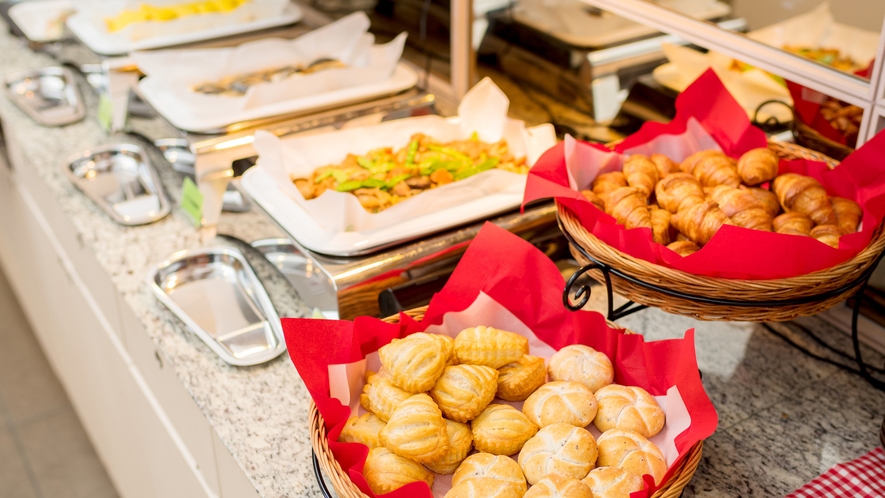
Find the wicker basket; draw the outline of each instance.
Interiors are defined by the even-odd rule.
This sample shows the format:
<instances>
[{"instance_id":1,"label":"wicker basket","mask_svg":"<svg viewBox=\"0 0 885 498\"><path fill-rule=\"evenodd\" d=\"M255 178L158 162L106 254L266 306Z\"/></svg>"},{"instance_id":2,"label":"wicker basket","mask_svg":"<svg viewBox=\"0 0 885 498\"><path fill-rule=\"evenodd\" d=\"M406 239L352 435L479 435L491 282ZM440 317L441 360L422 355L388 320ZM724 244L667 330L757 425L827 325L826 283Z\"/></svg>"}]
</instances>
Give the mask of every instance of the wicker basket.
<instances>
[{"instance_id":1,"label":"wicker basket","mask_svg":"<svg viewBox=\"0 0 885 498\"><path fill-rule=\"evenodd\" d=\"M796 143L800 145L816 151L820 151L828 156L841 161L855 150L843 144L841 144L826 137L802 121L800 117L794 111L793 128L793 135Z\"/></svg>"},{"instance_id":2,"label":"wicker basket","mask_svg":"<svg viewBox=\"0 0 885 498\"><path fill-rule=\"evenodd\" d=\"M314 402L311 399L309 411L311 443L319 465L325 475L331 482L335 490L340 498L369 498L360 491L334 457L328 445L328 441L324 422ZM665 484L653 494L652 498L678 498L694 474L701 459L703 445L703 441L699 441L690 451L677 470ZM416 320L421 321L427 308L426 306L403 312ZM398 315L383 319L390 323L398 323ZM619 328L616 324L609 323L610 327ZM627 333L634 333L628 330Z\"/></svg>"},{"instance_id":3,"label":"wicker basket","mask_svg":"<svg viewBox=\"0 0 885 498\"><path fill-rule=\"evenodd\" d=\"M628 255L606 244L587 231L573 213L557 202L559 216L565 233L595 260L633 279L657 287L652 289L610 273L611 284L615 292L637 303L702 320L745 321L786 321L801 316L814 315L832 307L855 294L863 282L861 277L875 265L885 246L885 232L882 225L877 228L869 245L850 260L830 268L795 277L772 280L750 280L728 279L696 275L654 264ZM835 160L796 145L772 141L768 146L782 158L793 159L802 158L823 161L832 168L838 165ZM739 302L768 303L764 305L744 306L702 302L668 294L667 291L719 300ZM591 263L573 244L570 251L582 266ZM597 281L605 283L603 272L595 268L587 273ZM785 305L777 302L802 299L802 303Z\"/></svg>"}]
</instances>

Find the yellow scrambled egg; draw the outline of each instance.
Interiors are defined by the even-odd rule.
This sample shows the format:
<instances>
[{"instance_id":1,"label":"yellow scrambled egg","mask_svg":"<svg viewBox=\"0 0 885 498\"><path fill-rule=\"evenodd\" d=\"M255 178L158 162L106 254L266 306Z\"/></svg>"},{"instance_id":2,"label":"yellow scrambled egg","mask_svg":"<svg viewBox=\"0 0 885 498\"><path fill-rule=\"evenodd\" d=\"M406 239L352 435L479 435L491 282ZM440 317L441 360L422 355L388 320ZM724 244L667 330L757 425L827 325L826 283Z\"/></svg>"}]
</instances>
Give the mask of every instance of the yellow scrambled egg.
<instances>
[{"instance_id":1,"label":"yellow scrambled egg","mask_svg":"<svg viewBox=\"0 0 885 498\"><path fill-rule=\"evenodd\" d=\"M187 16L211 13L228 13L251 0L201 0L203 1L190 2L161 6L155 6L142 3L137 10L126 10L114 17L105 19L108 31L112 33L123 29L133 23L151 21L167 21Z\"/></svg>"}]
</instances>

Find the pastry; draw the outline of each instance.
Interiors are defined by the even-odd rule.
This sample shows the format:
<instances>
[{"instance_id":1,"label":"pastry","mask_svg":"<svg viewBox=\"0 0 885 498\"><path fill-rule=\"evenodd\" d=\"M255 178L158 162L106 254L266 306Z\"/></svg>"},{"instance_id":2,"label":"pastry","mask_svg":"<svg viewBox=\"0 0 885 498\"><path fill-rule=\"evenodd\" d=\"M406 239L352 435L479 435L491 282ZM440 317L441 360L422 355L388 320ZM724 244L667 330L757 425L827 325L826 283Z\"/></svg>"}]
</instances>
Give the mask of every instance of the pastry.
<instances>
[{"instance_id":1,"label":"pastry","mask_svg":"<svg viewBox=\"0 0 885 498\"><path fill-rule=\"evenodd\" d=\"M663 179L663 178L672 173L680 172L679 165L663 154L657 153L652 153L649 157L656 167L658 171L659 178Z\"/></svg>"},{"instance_id":2,"label":"pastry","mask_svg":"<svg viewBox=\"0 0 885 498\"><path fill-rule=\"evenodd\" d=\"M612 429L602 434L597 441L599 457L598 462L598 467L617 467L640 476L650 474L653 478L656 485L660 484L668 469L666 461L659 448L638 433L626 430Z\"/></svg>"},{"instance_id":3,"label":"pastry","mask_svg":"<svg viewBox=\"0 0 885 498\"><path fill-rule=\"evenodd\" d=\"M555 424L543 428L531 439L524 445L518 456L518 461L529 483L533 485L550 473L557 473L579 479L584 478L595 465L598 453L596 442L590 432L585 429L565 424Z\"/></svg>"},{"instance_id":4,"label":"pastry","mask_svg":"<svg viewBox=\"0 0 885 498\"><path fill-rule=\"evenodd\" d=\"M696 252L700 249L698 245L691 241L684 240L680 240L671 243L667 247L683 257L690 255Z\"/></svg>"},{"instance_id":5,"label":"pastry","mask_svg":"<svg viewBox=\"0 0 885 498\"><path fill-rule=\"evenodd\" d=\"M613 384L602 388L596 393L598 408L594 423L600 432L604 432L614 428L634 431L646 438L653 437L663 429L665 422L665 414L655 399L645 390L639 387L617 385Z\"/></svg>"},{"instance_id":6,"label":"pastry","mask_svg":"<svg viewBox=\"0 0 885 498\"><path fill-rule=\"evenodd\" d=\"M736 226L765 231L772 231L772 219L764 207L753 194L746 190L722 185L713 188L710 194L711 199L717 203L724 214L729 217Z\"/></svg>"},{"instance_id":7,"label":"pastry","mask_svg":"<svg viewBox=\"0 0 885 498\"><path fill-rule=\"evenodd\" d=\"M469 481L488 480L493 480L505 483L520 497L524 495L527 489L526 481L522 470L517 462L506 456L502 456L485 453L476 453L465 459L455 472L452 478L453 487Z\"/></svg>"},{"instance_id":8,"label":"pastry","mask_svg":"<svg viewBox=\"0 0 885 498\"><path fill-rule=\"evenodd\" d=\"M582 481L586 485L592 490L594 498L629 498L632 493L643 490L645 484L641 477L625 470L614 467L601 467L591 471Z\"/></svg>"},{"instance_id":9,"label":"pastry","mask_svg":"<svg viewBox=\"0 0 885 498\"><path fill-rule=\"evenodd\" d=\"M519 452L523 445L527 441L537 433L539 427L533 423L521 412L510 405L496 404L490 404L482 413L472 420L471 425L474 438L474 446L478 451L500 455L511 455Z\"/></svg>"},{"instance_id":10,"label":"pastry","mask_svg":"<svg viewBox=\"0 0 885 498\"><path fill-rule=\"evenodd\" d=\"M702 245L708 243L721 226L727 224L732 224L731 220L726 216L715 202L707 200L687 209L676 213L671 219L673 226L688 237L697 244Z\"/></svg>"},{"instance_id":11,"label":"pastry","mask_svg":"<svg viewBox=\"0 0 885 498\"><path fill-rule=\"evenodd\" d=\"M702 203L705 199L704 192L700 184L695 177L687 173L674 173L665 177L657 184L655 189L656 199L659 205L670 212L673 213L686 209L696 204Z\"/></svg>"},{"instance_id":12,"label":"pastry","mask_svg":"<svg viewBox=\"0 0 885 498\"><path fill-rule=\"evenodd\" d=\"M529 420L539 427L543 427L555 424L568 424L579 427L585 427L592 422L597 412L597 402L593 393L586 385L577 382L561 381L555 381L546 384L537 389L525 402L523 406L523 412Z\"/></svg>"},{"instance_id":13,"label":"pastry","mask_svg":"<svg viewBox=\"0 0 885 498\"><path fill-rule=\"evenodd\" d=\"M646 199L654 192L655 186L660 178L657 167L653 161L644 155L638 154L634 154L627 158L623 165L623 173L628 185L637 188L644 193Z\"/></svg>"},{"instance_id":14,"label":"pastry","mask_svg":"<svg viewBox=\"0 0 885 498\"><path fill-rule=\"evenodd\" d=\"M773 223L774 230L779 233L787 233L805 235L809 235L814 223L807 215L796 212L784 213L774 218Z\"/></svg>"},{"instance_id":15,"label":"pastry","mask_svg":"<svg viewBox=\"0 0 885 498\"><path fill-rule=\"evenodd\" d=\"M488 479L479 478L468 480L452 487L444 496L444 498L522 498L522 496L515 491L505 482L493 479Z\"/></svg>"},{"instance_id":16,"label":"pastry","mask_svg":"<svg viewBox=\"0 0 885 498\"><path fill-rule=\"evenodd\" d=\"M496 369L519 359L529 352L528 339L518 334L497 329L490 327L480 326L466 329L460 332L455 339L455 352L460 363L486 366Z\"/></svg>"},{"instance_id":17,"label":"pastry","mask_svg":"<svg viewBox=\"0 0 885 498\"><path fill-rule=\"evenodd\" d=\"M482 411L494 399L497 388L498 371L492 368L484 366L460 364L460 365L446 367L443 374L429 393L446 418L460 422L466 422L472 419Z\"/></svg>"},{"instance_id":18,"label":"pastry","mask_svg":"<svg viewBox=\"0 0 885 498\"><path fill-rule=\"evenodd\" d=\"M551 473L546 476L531 487L525 495L525 498L595 498L589 487L581 481L572 477Z\"/></svg>"},{"instance_id":19,"label":"pastry","mask_svg":"<svg viewBox=\"0 0 885 498\"><path fill-rule=\"evenodd\" d=\"M657 206L651 206L649 209L652 227L653 239L655 242L663 245L667 245L671 242L671 238L670 234L671 226L670 222L671 216L670 212Z\"/></svg>"},{"instance_id":20,"label":"pastry","mask_svg":"<svg viewBox=\"0 0 885 498\"><path fill-rule=\"evenodd\" d=\"M837 224L845 234L855 233L862 216L862 212L858 204L854 201L848 199L837 197L831 197L830 202L837 219Z\"/></svg>"},{"instance_id":21,"label":"pastry","mask_svg":"<svg viewBox=\"0 0 885 498\"><path fill-rule=\"evenodd\" d=\"M839 249L839 240L843 233L841 228L836 225L818 225L810 231L810 236L834 248Z\"/></svg>"},{"instance_id":22,"label":"pastry","mask_svg":"<svg viewBox=\"0 0 885 498\"><path fill-rule=\"evenodd\" d=\"M696 153L690 156L681 164L680 169L684 172L692 174L699 182L702 186L711 187L718 185L726 185L734 187L738 187L741 183L741 179L736 167L730 159L725 154L720 151L710 150L704 150Z\"/></svg>"},{"instance_id":23,"label":"pastry","mask_svg":"<svg viewBox=\"0 0 885 498\"><path fill-rule=\"evenodd\" d=\"M780 212L781 208L778 198L774 193L768 190L757 187L744 188L753 195L760 203L769 215L773 218Z\"/></svg>"},{"instance_id":24,"label":"pastry","mask_svg":"<svg viewBox=\"0 0 885 498\"><path fill-rule=\"evenodd\" d=\"M604 203L600 197L591 190L582 190L581 193L585 198L595 206L602 211L605 211Z\"/></svg>"},{"instance_id":25,"label":"pastry","mask_svg":"<svg viewBox=\"0 0 885 498\"><path fill-rule=\"evenodd\" d=\"M548 367L548 372L552 380L577 382L585 385L593 392L604 386L612 383L614 378L614 371L610 359L603 353L597 351L589 346L576 344L567 346L554 354L550 359Z\"/></svg>"},{"instance_id":26,"label":"pastry","mask_svg":"<svg viewBox=\"0 0 885 498\"><path fill-rule=\"evenodd\" d=\"M396 454L414 460L419 463L425 463L432 462L444 455L448 449L448 440L446 430L446 424L439 409L428 394L415 394L397 407L387 424L380 433L380 437L382 444Z\"/></svg>"},{"instance_id":27,"label":"pastry","mask_svg":"<svg viewBox=\"0 0 885 498\"><path fill-rule=\"evenodd\" d=\"M383 446L380 440L380 432L386 424L385 422L372 413L366 413L359 417L351 417L346 423L339 436L338 441L342 442L361 443L371 448L375 448Z\"/></svg>"},{"instance_id":28,"label":"pastry","mask_svg":"<svg viewBox=\"0 0 885 498\"><path fill-rule=\"evenodd\" d=\"M652 228L651 220L647 202L647 197L644 191L637 187L622 187L609 193L605 203L606 213L614 217L617 222L629 229L642 227L647 228Z\"/></svg>"},{"instance_id":29,"label":"pastry","mask_svg":"<svg viewBox=\"0 0 885 498\"><path fill-rule=\"evenodd\" d=\"M825 189L818 181L813 178L793 173L787 173L776 178L772 184L772 190L777 196L784 210L790 212L799 212L807 215L818 225L831 225L837 223L836 216L831 205Z\"/></svg>"},{"instance_id":30,"label":"pastry","mask_svg":"<svg viewBox=\"0 0 885 498\"><path fill-rule=\"evenodd\" d=\"M421 481L427 483L428 487L432 486L435 476L421 465L413 461L395 454L386 448L372 448L368 454L363 470L363 474L371 490L376 494L384 494L395 490L409 483Z\"/></svg>"},{"instance_id":31,"label":"pastry","mask_svg":"<svg viewBox=\"0 0 885 498\"><path fill-rule=\"evenodd\" d=\"M473 436L471 428L466 424L445 419L448 444L448 450L443 456L431 462L425 463L425 467L438 474L452 474L466 457L472 448Z\"/></svg>"},{"instance_id":32,"label":"pastry","mask_svg":"<svg viewBox=\"0 0 885 498\"><path fill-rule=\"evenodd\" d=\"M402 389L411 393L418 393L425 392L431 389L442 374L448 360L446 343L434 335L423 333L417 333L402 339L395 339L390 343L380 348L378 352L382 364L389 375L392 383Z\"/></svg>"},{"instance_id":33,"label":"pastry","mask_svg":"<svg viewBox=\"0 0 885 498\"><path fill-rule=\"evenodd\" d=\"M607 202L607 198L609 193L621 187L627 186L627 182L623 173L619 171L616 172L604 173L597 176L591 184L591 189L603 202Z\"/></svg>"},{"instance_id":34,"label":"pastry","mask_svg":"<svg viewBox=\"0 0 885 498\"><path fill-rule=\"evenodd\" d=\"M518 360L507 364L498 369L497 390L497 397L509 401L522 401L546 382L547 371L544 359L536 356L525 355Z\"/></svg>"},{"instance_id":35,"label":"pastry","mask_svg":"<svg viewBox=\"0 0 885 498\"><path fill-rule=\"evenodd\" d=\"M774 179L778 174L779 159L776 153L766 147L762 148L753 149L743 154L738 161L737 165L737 169L742 181L749 186L755 186Z\"/></svg>"},{"instance_id":36,"label":"pastry","mask_svg":"<svg viewBox=\"0 0 885 498\"><path fill-rule=\"evenodd\" d=\"M389 420L397 406L398 406L413 395L412 394L397 387L392 384L389 377L385 375L374 374L370 374L360 397L360 403L367 410L373 413L385 422Z\"/></svg>"},{"instance_id":37,"label":"pastry","mask_svg":"<svg viewBox=\"0 0 885 498\"><path fill-rule=\"evenodd\" d=\"M416 333L409 337L415 337L419 339L431 339L436 341L441 344L445 351L446 361L446 366L450 366L458 364L457 358L454 353L454 339L448 335L440 334L436 334Z\"/></svg>"}]
</instances>

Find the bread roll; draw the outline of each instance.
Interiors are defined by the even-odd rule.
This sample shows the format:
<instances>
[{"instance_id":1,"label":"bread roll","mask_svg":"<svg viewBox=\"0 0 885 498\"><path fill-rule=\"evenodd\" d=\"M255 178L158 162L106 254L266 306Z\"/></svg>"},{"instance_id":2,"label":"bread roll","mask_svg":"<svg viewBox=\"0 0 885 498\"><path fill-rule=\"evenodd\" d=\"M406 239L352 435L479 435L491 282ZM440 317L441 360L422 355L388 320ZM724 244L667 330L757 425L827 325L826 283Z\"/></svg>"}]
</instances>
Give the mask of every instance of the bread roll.
<instances>
[{"instance_id":1,"label":"bread roll","mask_svg":"<svg viewBox=\"0 0 885 498\"><path fill-rule=\"evenodd\" d=\"M446 367L444 371L429 394L437 404L446 418L460 422L466 422L472 419L482 411L494 398L497 388L498 371L492 368L483 366L462 364Z\"/></svg>"},{"instance_id":2,"label":"bread roll","mask_svg":"<svg viewBox=\"0 0 885 498\"><path fill-rule=\"evenodd\" d=\"M402 339L396 339L379 349L378 353L385 370L390 376L391 382L398 387L410 393L421 393L430 390L442 374L448 360L447 349L444 342L429 334L417 333Z\"/></svg>"},{"instance_id":3,"label":"bread roll","mask_svg":"<svg viewBox=\"0 0 885 498\"><path fill-rule=\"evenodd\" d=\"M438 407L427 394L416 394L401 404L394 412L387 424L380 433L380 437L382 444L396 454L413 460L419 463L425 463L432 462L444 455L448 449L448 441L446 431L446 424Z\"/></svg>"},{"instance_id":4,"label":"bread roll","mask_svg":"<svg viewBox=\"0 0 885 498\"><path fill-rule=\"evenodd\" d=\"M643 490L645 484L641 477L625 470L614 467L601 467L591 471L582 481L586 485L592 490L594 498L629 498L632 493Z\"/></svg>"},{"instance_id":5,"label":"bread roll","mask_svg":"<svg viewBox=\"0 0 885 498\"><path fill-rule=\"evenodd\" d=\"M537 483L548 474L556 473L580 479L586 476L596 463L598 452L596 442L590 432L585 429L565 424L555 424L543 428L531 439L524 445L518 456L518 461L529 483L533 485Z\"/></svg>"},{"instance_id":6,"label":"bread roll","mask_svg":"<svg viewBox=\"0 0 885 498\"><path fill-rule=\"evenodd\" d=\"M474 439L474 445L478 451L501 455L511 455L519 452L523 445L527 441L537 433L539 427L533 423L521 412L510 405L491 404L471 422Z\"/></svg>"},{"instance_id":7,"label":"bread roll","mask_svg":"<svg viewBox=\"0 0 885 498\"><path fill-rule=\"evenodd\" d=\"M466 481L452 487L444 496L444 498L522 498L522 496L516 492L506 483L498 480L492 479L477 478Z\"/></svg>"},{"instance_id":8,"label":"bread roll","mask_svg":"<svg viewBox=\"0 0 885 498\"><path fill-rule=\"evenodd\" d=\"M360 404L367 410L373 413L383 421L387 422L397 407L413 395L412 394L393 385L389 377L385 375L374 374L370 374L360 397Z\"/></svg>"},{"instance_id":9,"label":"bread roll","mask_svg":"<svg viewBox=\"0 0 885 498\"><path fill-rule=\"evenodd\" d=\"M410 483L421 481L427 483L428 487L432 486L435 476L421 465L409 459L396 455L384 447L370 449L362 472L371 490L376 494L386 494Z\"/></svg>"},{"instance_id":10,"label":"bread roll","mask_svg":"<svg viewBox=\"0 0 885 498\"><path fill-rule=\"evenodd\" d=\"M497 381L498 385L496 394L499 398L510 401L523 401L545 383L547 375L546 365L544 359L536 356L524 355L521 359L507 364L498 369L499 375Z\"/></svg>"},{"instance_id":11,"label":"bread roll","mask_svg":"<svg viewBox=\"0 0 885 498\"><path fill-rule=\"evenodd\" d=\"M614 371L610 360L605 354L585 345L569 345L555 353L549 360L548 372L552 380L577 382L585 385L593 392L604 386L612 383L614 378Z\"/></svg>"},{"instance_id":12,"label":"bread roll","mask_svg":"<svg viewBox=\"0 0 885 498\"><path fill-rule=\"evenodd\" d=\"M425 467L438 474L449 474L453 473L467 456L473 446L473 435L471 429L467 424L445 419L448 445L448 449L442 456L431 462L425 463Z\"/></svg>"},{"instance_id":13,"label":"bread roll","mask_svg":"<svg viewBox=\"0 0 885 498\"><path fill-rule=\"evenodd\" d=\"M512 362L516 361L529 352L528 339L518 334L489 327L480 326L466 329L460 332L455 339L455 353L460 363L486 366L496 369Z\"/></svg>"},{"instance_id":14,"label":"bread roll","mask_svg":"<svg viewBox=\"0 0 885 498\"><path fill-rule=\"evenodd\" d=\"M531 487L525 495L525 498L594 498L593 494L589 487L577 479L554 473L546 476L537 483Z\"/></svg>"},{"instance_id":15,"label":"bread roll","mask_svg":"<svg viewBox=\"0 0 885 498\"><path fill-rule=\"evenodd\" d=\"M453 487L466 482L481 480L494 480L505 483L521 498L525 493L527 488L526 481L521 468L512 458L484 453L476 453L465 459L455 472L452 478Z\"/></svg>"},{"instance_id":16,"label":"bread roll","mask_svg":"<svg viewBox=\"0 0 885 498\"><path fill-rule=\"evenodd\" d=\"M582 384L575 382L555 381L543 385L527 398L523 406L523 412L530 421L540 427L561 423L582 427L589 425L597 414L597 401L589 388Z\"/></svg>"},{"instance_id":17,"label":"bread roll","mask_svg":"<svg viewBox=\"0 0 885 498\"><path fill-rule=\"evenodd\" d=\"M597 442L599 456L598 463L599 467L617 467L640 476L650 474L653 478L656 485L660 484L668 469L664 456L658 447L636 432L616 429L612 429L602 434Z\"/></svg>"},{"instance_id":18,"label":"bread roll","mask_svg":"<svg viewBox=\"0 0 885 498\"><path fill-rule=\"evenodd\" d=\"M594 423L600 432L616 429L632 430L647 438L653 437L663 429L665 422L665 414L655 399L644 389L634 386L625 386L613 384L602 388L596 393L598 408Z\"/></svg>"},{"instance_id":19,"label":"bread roll","mask_svg":"<svg viewBox=\"0 0 885 498\"><path fill-rule=\"evenodd\" d=\"M342 442L361 443L371 448L375 448L383 446L380 440L380 431L385 427L386 423L382 420L372 413L366 413L359 417L351 417L346 423L339 436L338 441Z\"/></svg>"}]
</instances>

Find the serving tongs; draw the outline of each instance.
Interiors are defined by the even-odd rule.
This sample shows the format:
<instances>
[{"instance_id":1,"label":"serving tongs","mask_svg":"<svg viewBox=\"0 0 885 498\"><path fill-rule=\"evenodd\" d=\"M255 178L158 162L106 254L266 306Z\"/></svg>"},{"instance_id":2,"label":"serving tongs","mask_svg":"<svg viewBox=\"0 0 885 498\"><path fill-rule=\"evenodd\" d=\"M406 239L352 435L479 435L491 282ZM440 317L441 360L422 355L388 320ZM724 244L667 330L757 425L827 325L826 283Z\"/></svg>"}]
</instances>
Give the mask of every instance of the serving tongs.
<instances>
[{"instance_id":1,"label":"serving tongs","mask_svg":"<svg viewBox=\"0 0 885 498\"><path fill-rule=\"evenodd\" d=\"M10 99L14 102L35 121L44 126L62 126L83 120L85 111L82 99L72 73L68 68L54 66L18 72L7 77L5 81L6 92Z\"/></svg>"},{"instance_id":2,"label":"serving tongs","mask_svg":"<svg viewBox=\"0 0 885 498\"><path fill-rule=\"evenodd\" d=\"M131 144L114 144L84 151L71 157L65 170L72 182L91 199L117 223L127 226L135 226L156 222L170 213L170 205L154 167L141 147Z\"/></svg>"}]
</instances>

